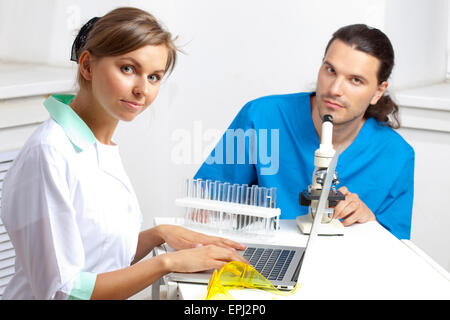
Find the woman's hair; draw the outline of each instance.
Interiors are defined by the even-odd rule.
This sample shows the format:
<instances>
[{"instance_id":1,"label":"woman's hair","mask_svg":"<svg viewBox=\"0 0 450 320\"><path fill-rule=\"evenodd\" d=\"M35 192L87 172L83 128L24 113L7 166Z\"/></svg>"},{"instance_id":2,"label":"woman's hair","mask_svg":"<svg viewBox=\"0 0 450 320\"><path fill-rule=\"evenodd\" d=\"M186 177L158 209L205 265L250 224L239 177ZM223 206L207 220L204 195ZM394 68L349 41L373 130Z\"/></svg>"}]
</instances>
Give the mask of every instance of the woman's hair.
<instances>
[{"instance_id":1,"label":"woman's hair","mask_svg":"<svg viewBox=\"0 0 450 320\"><path fill-rule=\"evenodd\" d=\"M171 34L163 28L153 15L141 9L130 7L121 7L110 12L98 19L93 19L87 24L92 24L91 28L79 46L75 49L76 62L83 51L87 50L96 58L100 58L108 56L118 56L138 49L144 46L149 45L155 46L165 44L168 50L168 57L165 72L172 72L176 63L177 53L177 49ZM80 87L86 87L87 82L78 70L77 81ZM86 26L81 29L77 39L78 39Z\"/></svg>"},{"instance_id":2,"label":"woman's hair","mask_svg":"<svg viewBox=\"0 0 450 320\"><path fill-rule=\"evenodd\" d=\"M369 27L364 24L355 24L347 26L341 28L334 33L326 48L325 54L329 47L334 40L338 39L360 51L364 52L376 58L380 61L380 67L377 74L378 84L388 80L394 67L394 51L391 42L383 32L378 29ZM395 129L400 128L400 122L398 116L398 107L390 97L386 94L380 98L377 104L369 106L365 113L364 118L367 119L371 117L375 118L378 122L383 123Z\"/></svg>"}]
</instances>

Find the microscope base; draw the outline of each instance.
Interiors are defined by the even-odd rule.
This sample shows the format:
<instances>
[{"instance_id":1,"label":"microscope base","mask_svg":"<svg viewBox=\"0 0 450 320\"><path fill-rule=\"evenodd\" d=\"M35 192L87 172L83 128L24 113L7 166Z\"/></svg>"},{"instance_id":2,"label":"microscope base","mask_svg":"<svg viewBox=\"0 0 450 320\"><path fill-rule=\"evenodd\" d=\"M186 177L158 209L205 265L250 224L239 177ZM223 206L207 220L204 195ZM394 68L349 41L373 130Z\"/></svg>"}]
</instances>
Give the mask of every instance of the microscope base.
<instances>
[{"instance_id":1,"label":"microscope base","mask_svg":"<svg viewBox=\"0 0 450 320\"><path fill-rule=\"evenodd\" d=\"M339 220L334 219L329 223L321 223L318 231L318 235L327 236L344 236L344 227ZM303 234L309 235L311 231L313 220L310 214L299 216L295 219L299 228Z\"/></svg>"}]
</instances>

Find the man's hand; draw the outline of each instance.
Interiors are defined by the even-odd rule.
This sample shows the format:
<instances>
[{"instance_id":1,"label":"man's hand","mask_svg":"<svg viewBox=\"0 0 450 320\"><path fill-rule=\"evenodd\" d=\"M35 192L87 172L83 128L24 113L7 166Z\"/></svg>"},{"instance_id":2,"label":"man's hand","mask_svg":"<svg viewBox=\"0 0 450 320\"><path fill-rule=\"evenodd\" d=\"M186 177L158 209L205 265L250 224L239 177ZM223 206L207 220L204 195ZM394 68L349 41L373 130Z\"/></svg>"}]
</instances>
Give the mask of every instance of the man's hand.
<instances>
[{"instance_id":1,"label":"man's hand","mask_svg":"<svg viewBox=\"0 0 450 320\"><path fill-rule=\"evenodd\" d=\"M342 222L344 226L348 226L357 223L363 223L376 220L375 216L372 212L361 200L356 193L352 193L345 187L340 187L339 191L343 193L345 197L345 200L340 200L334 209L334 219L343 219Z\"/></svg>"}]
</instances>

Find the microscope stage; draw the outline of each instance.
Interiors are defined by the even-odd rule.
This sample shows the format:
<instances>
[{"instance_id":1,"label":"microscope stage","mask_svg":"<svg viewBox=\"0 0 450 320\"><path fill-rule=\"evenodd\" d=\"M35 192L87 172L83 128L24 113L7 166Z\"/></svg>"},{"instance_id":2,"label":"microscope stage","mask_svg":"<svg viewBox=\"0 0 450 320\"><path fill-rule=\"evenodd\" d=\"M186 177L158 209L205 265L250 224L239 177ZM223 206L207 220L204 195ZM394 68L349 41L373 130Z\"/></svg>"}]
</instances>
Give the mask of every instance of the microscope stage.
<instances>
[{"instance_id":1,"label":"microscope stage","mask_svg":"<svg viewBox=\"0 0 450 320\"><path fill-rule=\"evenodd\" d=\"M330 223L321 223L318 231L318 235L325 236L344 236L344 227L340 221L336 219L332 219ZM298 226L302 233L309 236L311 229L313 220L310 214L305 215L297 216L296 221Z\"/></svg>"}]
</instances>

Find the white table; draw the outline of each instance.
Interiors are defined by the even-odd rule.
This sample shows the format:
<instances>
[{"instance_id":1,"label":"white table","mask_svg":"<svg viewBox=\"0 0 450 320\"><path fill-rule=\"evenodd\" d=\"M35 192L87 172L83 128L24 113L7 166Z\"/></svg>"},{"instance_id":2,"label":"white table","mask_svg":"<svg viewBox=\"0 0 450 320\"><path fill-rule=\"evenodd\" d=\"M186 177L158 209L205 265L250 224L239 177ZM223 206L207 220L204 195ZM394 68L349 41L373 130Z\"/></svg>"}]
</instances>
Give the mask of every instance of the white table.
<instances>
[{"instance_id":1,"label":"white table","mask_svg":"<svg viewBox=\"0 0 450 320\"><path fill-rule=\"evenodd\" d=\"M375 221L363 224L358 224L345 228L345 235L332 237L328 236L319 237L310 253L309 264L306 260L302 268L304 282L301 288L293 295L285 297L276 296L277 299L450 299L450 275L411 242L406 240L400 241ZM301 234L294 220L281 220L281 229L274 235L267 238L265 242L273 244L302 246L306 245L308 237ZM204 299L206 295L207 285L168 282L165 277L159 282L167 286L167 298L192 299ZM272 299L274 296L249 290L242 290L235 292L234 297L238 299ZM155 225L162 224L182 224L181 219L169 218L155 218ZM253 242L245 236L236 236L232 240ZM158 297L158 284L154 284L153 296ZM161 254L162 250L156 249L153 254Z\"/></svg>"}]
</instances>

